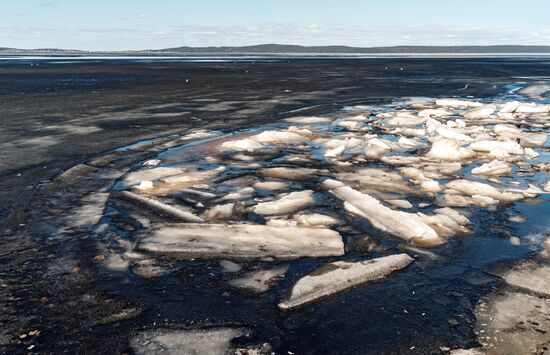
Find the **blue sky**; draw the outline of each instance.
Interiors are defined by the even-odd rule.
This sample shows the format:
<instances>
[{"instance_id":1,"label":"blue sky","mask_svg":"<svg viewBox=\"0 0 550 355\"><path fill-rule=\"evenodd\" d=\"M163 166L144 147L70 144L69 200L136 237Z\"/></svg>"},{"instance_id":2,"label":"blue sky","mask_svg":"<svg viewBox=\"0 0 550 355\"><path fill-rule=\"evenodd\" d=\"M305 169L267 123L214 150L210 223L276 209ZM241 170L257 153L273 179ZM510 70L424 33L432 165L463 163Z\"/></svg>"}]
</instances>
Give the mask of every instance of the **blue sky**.
<instances>
[{"instance_id":1,"label":"blue sky","mask_svg":"<svg viewBox=\"0 0 550 355\"><path fill-rule=\"evenodd\" d=\"M244 45L271 43L314 45L336 44L358 46L530 44L550 45L550 0L464 0L460 1L426 0L337 0L155 0L0 0L0 47L37 48L47 47L104 50L162 48L186 45L193 46Z\"/></svg>"}]
</instances>

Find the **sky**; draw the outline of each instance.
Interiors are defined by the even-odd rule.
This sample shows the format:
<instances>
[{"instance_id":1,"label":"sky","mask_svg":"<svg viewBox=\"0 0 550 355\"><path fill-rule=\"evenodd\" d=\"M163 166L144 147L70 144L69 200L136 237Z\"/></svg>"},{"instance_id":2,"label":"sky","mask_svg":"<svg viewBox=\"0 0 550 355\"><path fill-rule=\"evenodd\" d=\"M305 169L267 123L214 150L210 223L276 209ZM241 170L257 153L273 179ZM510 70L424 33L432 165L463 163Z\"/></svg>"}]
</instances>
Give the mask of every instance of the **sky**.
<instances>
[{"instance_id":1,"label":"sky","mask_svg":"<svg viewBox=\"0 0 550 355\"><path fill-rule=\"evenodd\" d=\"M550 45L550 0L457 0L453 1L431 0L172 0L0 0L0 47L29 48L55 48L97 50L128 50L168 48L182 46L235 46L271 43L309 45L344 45L364 47L406 45L494 45L503 44Z\"/></svg>"}]
</instances>

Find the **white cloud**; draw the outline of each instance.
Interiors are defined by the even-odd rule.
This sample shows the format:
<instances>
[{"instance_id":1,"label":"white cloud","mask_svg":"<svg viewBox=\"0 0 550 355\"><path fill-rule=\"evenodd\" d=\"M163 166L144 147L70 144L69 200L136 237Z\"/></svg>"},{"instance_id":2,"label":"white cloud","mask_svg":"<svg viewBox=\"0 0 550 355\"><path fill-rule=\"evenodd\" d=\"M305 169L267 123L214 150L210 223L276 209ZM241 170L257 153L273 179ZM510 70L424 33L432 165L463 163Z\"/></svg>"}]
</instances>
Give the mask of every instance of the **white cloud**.
<instances>
[{"instance_id":1,"label":"white cloud","mask_svg":"<svg viewBox=\"0 0 550 355\"><path fill-rule=\"evenodd\" d=\"M182 46L216 46L249 45L265 43L297 44L308 45L345 45L365 47L374 46L419 45L474 45L509 44L550 45L550 28L542 28L535 31L528 31L510 27L464 27L433 25L413 26L362 27L339 25L283 23L267 23L260 25L238 26L212 26L170 25L156 26L148 20L134 25L127 23L121 27L79 28L68 29L64 28L0 26L0 32L3 36L3 43L13 47L55 47L105 50L163 48ZM36 32L41 32L37 41Z\"/></svg>"}]
</instances>

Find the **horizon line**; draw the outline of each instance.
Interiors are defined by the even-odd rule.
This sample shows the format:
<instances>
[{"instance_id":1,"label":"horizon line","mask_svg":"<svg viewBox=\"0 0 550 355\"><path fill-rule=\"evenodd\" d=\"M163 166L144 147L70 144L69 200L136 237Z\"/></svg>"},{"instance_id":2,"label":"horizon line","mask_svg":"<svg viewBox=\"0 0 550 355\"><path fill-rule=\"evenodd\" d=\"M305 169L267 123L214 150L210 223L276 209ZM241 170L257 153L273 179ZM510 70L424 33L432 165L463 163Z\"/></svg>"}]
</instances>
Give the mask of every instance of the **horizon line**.
<instances>
[{"instance_id":1,"label":"horizon line","mask_svg":"<svg viewBox=\"0 0 550 355\"><path fill-rule=\"evenodd\" d=\"M157 52L184 49L186 48L194 50L223 49L245 49L249 48L273 46L284 47L290 47L307 49L311 48L315 49L330 48L346 48L354 50L366 50L379 49L418 48L435 49L439 48L444 49L477 48L506 48L510 47L527 48L546 48L550 50L550 45L524 44L491 44L481 45L477 44L455 45L409 45L405 44L401 45L381 46L354 46L337 44L321 45L282 44L280 43L258 43L260 44L242 45L227 45L205 46L193 46L185 45L153 49L154 48L139 49L96 50L80 49L76 48L44 47L27 48L19 47L8 47L0 46L0 51L55 51L97 53L137 52Z\"/></svg>"}]
</instances>

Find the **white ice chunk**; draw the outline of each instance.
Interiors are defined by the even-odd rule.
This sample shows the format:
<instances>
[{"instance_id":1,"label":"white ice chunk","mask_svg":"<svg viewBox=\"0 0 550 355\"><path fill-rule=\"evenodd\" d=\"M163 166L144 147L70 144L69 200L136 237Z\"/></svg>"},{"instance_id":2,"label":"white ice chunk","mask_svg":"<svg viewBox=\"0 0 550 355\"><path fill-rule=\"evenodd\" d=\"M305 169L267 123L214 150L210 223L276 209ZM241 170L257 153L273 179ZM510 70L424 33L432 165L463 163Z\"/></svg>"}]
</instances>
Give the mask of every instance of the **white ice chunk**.
<instances>
[{"instance_id":1,"label":"white ice chunk","mask_svg":"<svg viewBox=\"0 0 550 355\"><path fill-rule=\"evenodd\" d=\"M313 191L309 190L304 191L294 192L282 196L275 200L267 202L260 203L253 207L252 206L252 211L261 215L279 215L293 212L301 208L311 205L315 202Z\"/></svg>"},{"instance_id":2,"label":"white ice chunk","mask_svg":"<svg viewBox=\"0 0 550 355\"><path fill-rule=\"evenodd\" d=\"M328 226L340 224L339 220L333 217L327 215L316 213L300 213L293 216L293 219L297 222L299 226L309 227Z\"/></svg>"},{"instance_id":3,"label":"white ice chunk","mask_svg":"<svg viewBox=\"0 0 550 355\"><path fill-rule=\"evenodd\" d=\"M514 125L510 124L498 124L494 126L494 132L500 135L515 134L521 134L522 130Z\"/></svg>"},{"instance_id":4,"label":"white ice chunk","mask_svg":"<svg viewBox=\"0 0 550 355\"><path fill-rule=\"evenodd\" d=\"M191 171L183 174L166 177L161 179L161 182L168 185L192 185L217 176L226 170L225 166L221 166L215 169L200 171Z\"/></svg>"},{"instance_id":5,"label":"white ice chunk","mask_svg":"<svg viewBox=\"0 0 550 355\"><path fill-rule=\"evenodd\" d=\"M289 184L285 182L273 181L266 181L262 182L257 182L252 186L256 189L261 190L272 190L270 191L287 189L289 188Z\"/></svg>"},{"instance_id":6,"label":"white ice chunk","mask_svg":"<svg viewBox=\"0 0 550 355\"><path fill-rule=\"evenodd\" d=\"M275 227L298 227L298 225L297 221L293 220L286 219L280 218L269 218L266 222L267 227L268 226Z\"/></svg>"},{"instance_id":7,"label":"white ice chunk","mask_svg":"<svg viewBox=\"0 0 550 355\"><path fill-rule=\"evenodd\" d=\"M548 134L544 133L526 133L524 132L519 135L515 136L520 138L520 144L525 147L543 147L548 138Z\"/></svg>"},{"instance_id":8,"label":"white ice chunk","mask_svg":"<svg viewBox=\"0 0 550 355\"><path fill-rule=\"evenodd\" d=\"M542 265L532 261L528 261L518 265L511 270L508 271L502 275L507 284L525 289L550 297L550 280L548 276L550 273L550 266L542 264Z\"/></svg>"},{"instance_id":9,"label":"white ice chunk","mask_svg":"<svg viewBox=\"0 0 550 355\"><path fill-rule=\"evenodd\" d=\"M139 185L135 186L134 189L140 191L144 191L148 190L153 189L154 185L152 181L142 181Z\"/></svg>"},{"instance_id":10,"label":"white ice chunk","mask_svg":"<svg viewBox=\"0 0 550 355\"><path fill-rule=\"evenodd\" d=\"M499 201L508 202L512 202L520 200L524 198L523 194L518 193L502 191L488 184L483 183L469 180L460 179L448 183L445 187L448 189L451 189L460 193L467 196L473 196L475 195L486 196Z\"/></svg>"},{"instance_id":11,"label":"white ice chunk","mask_svg":"<svg viewBox=\"0 0 550 355\"><path fill-rule=\"evenodd\" d=\"M178 224L161 226L147 233L139 243L139 248L146 251L162 253L172 253L184 258L254 259L269 257L281 259L293 259L301 257L315 257L338 256L344 254L342 238L338 232L321 228L277 227L249 224L204 224Z\"/></svg>"},{"instance_id":12,"label":"white ice chunk","mask_svg":"<svg viewBox=\"0 0 550 355\"><path fill-rule=\"evenodd\" d=\"M373 138L368 141L366 148L365 147L364 151L365 156L370 159L379 159L387 152L391 150L395 147L392 143L386 140L377 138Z\"/></svg>"},{"instance_id":13,"label":"white ice chunk","mask_svg":"<svg viewBox=\"0 0 550 355\"><path fill-rule=\"evenodd\" d=\"M221 144L222 149L230 150L243 151L252 152L256 150L264 148L264 145L253 139L249 138L242 139L233 141L227 141Z\"/></svg>"},{"instance_id":14,"label":"white ice chunk","mask_svg":"<svg viewBox=\"0 0 550 355\"><path fill-rule=\"evenodd\" d=\"M223 268L224 272L233 273L241 271L242 267L242 266L236 263L229 260L221 260L219 263L222 268Z\"/></svg>"},{"instance_id":15,"label":"white ice chunk","mask_svg":"<svg viewBox=\"0 0 550 355\"><path fill-rule=\"evenodd\" d=\"M462 147L461 143L455 140L443 138L441 139L435 140L432 144L431 150L426 155L431 158L451 161L455 161L468 159L473 157L475 154L470 148Z\"/></svg>"},{"instance_id":16,"label":"white ice chunk","mask_svg":"<svg viewBox=\"0 0 550 355\"><path fill-rule=\"evenodd\" d=\"M203 218L210 221L215 220L220 220L229 219L244 212L244 203L240 202L235 203L231 203L220 205L213 206L209 209L203 214Z\"/></svg>"},{"instance_id":17,"label":"white ice chunk","mask_svg":"<svg viewBox=\"0 0 550 355\"><path fill-rule=\"evenodd\" d=\"M437 193L441 191L442 189L440 185L437 181L430 179L425 179L420 183L420 187L423 191L431 193Z\"/></svg>"},{"instance_id":18,"label":"white ice chunk","mask_svg":"<svg viewBox=\"0 0 550 355\"><path fill-rule=\"evenodd\" d=\"M360 126L360 124L358 121L348 120L341 120L336 123L337 126L348 129L353 130L358 130Z\"/></svg>"},{"instance_id":19,"label":"white ice chunk","mask_svg":"<svg viewBox=\"0 0 550 355\"><path fill-rule=\"evenodd\" d=\"M432 118L430 118L426 121L426 125L425 123L427 133L432 134L434 134L440 126L441 127L442 127L442 123Z\"/></svg>"},{"instance_id":20,"label":"white ice chunk","mask_svg":"<svg viewBox=\"0 0 550 355\"><path fill-rule=\"evenodd\" d=\"M404 268L415 260L406 254L397 254L364 261L357 262L339 261L324 265L310 274L300 279L293 287L289 298L278 305L280 309L287 310L292 309L353 287L370 281L374 281L382 278L397 270Z\"/></svg>"},{"instance_id":21,"label":"white ice chunk","mask_svg":"<svg viewBox=\"0 0 550 355\"><path fill-rule=\"evenodd\" d=\"M498 160L494 160L490 162L477 167L472 170L472 174L480 175L501 176L509 175L512 171L510 164Z\"/></svg>"},{"instance_id":22,"label":"white ice chunk","mask_svg":"<svg viewBox=\"0 0 550 355\"><path fill-rule=\"evenodd\" d=\"M436 129L436 132L441 136L448 139L452 139L466 142L470 142L474 140L469 136L461 133L453 129L445 127L440 127Z\"/></svg>"},{"instance_id":23,"label":"white ice chunk","mask_svg":"<svg viewBox=\"0 0 550 355\"><path fill-rule=\"evenodd\" d=\"M439 206L443 206L464 207L471 205L477 205L484 208L492 208L500 202L490 197L485 196L475 195L471 197L461 195L451 191L437 196L437 202Z\"/></svg>"},{"instance_id":24,"label":"white ice chunk","mask_svg":"<svg viewBox=\"0 0 550 355\"><path fill-rule=\"evenodd\" d=\"M520 105L520 103L516 101L510 101L512 102L508 102L501 107L499 111L499 112L504 113L513 113Z\"/></svg>"},{"instance_id":25,"label":"white ice chunk","mask_svg":"<svg viewBox=\"0 0 550 355\"><path fill-rule=\"evenodd\" d=\"M418 116L423 117L445 117L451 115L453 113L444 109L424 109L418 113Z\"/></svg>"},{"instance_id":26,"label":"white ice chunk","mask_svg":"<svg viewBox=\"0 0 550 355\"><path fill-rule=\"evenodd\" d=\"M444 98L440 99L436 99L436 105L457 108L461 108L478 107L483 105L482 103L471 101L462 100L449 98Z\"/></svg>"},{"instance_id":27,"label":"white ice chunk","mask_svg":"<svg viewBox=\"0 0 550 355\"><path fill-rule=\"evenodd\" d=\"M467 112L463 113L463 117L467 119L477 119L490 117L496 110L496 106L494 105L484 105L479 107L478 107Z\"/></svg>"},{"instance_id":28,"label":"white ice chunk","mask_svg":"<svg viewBox=\"0 0 550 355\"><path fill-rule=\"evenodd\" d=\"M421 138L425 137L426 133L426 130L422 128L399 127L389 132L390 133L394 135L405 136L421 137Z\"/></svg>"},{"instance_id":29,"label":"white ice chunk","mask_svg":"<svg viewBox=\"0 0 550 355\"><path fill-rule=\"evenodd\" d=\"M131 186L139 184L143 181L152 181L161 179L169 176L178 175L186 172L186 170L182 168L172 167L155 167L157 168L150 169L140 170L130 173L125 176L123 181L126 186Z\"/></svg>"},{"instance_id":30,"label":"white ice chunk","mask_svg":"<svg viewBox=\"0 0 550 355\"><path fill-rule=\"evenodd\" d=\"M329 158L335 158L339 157L343 155L346 149L347 148L343 145L342 145L335 148L328 150L324 153L324 157Z\"/></svg>"},{"instance_id":31,"label":"white ice chunk","mask_svg":"<svg viewBox=\"0 0 550 355\"><path fill-rule=\"evenodd\" d=\"M535 159L539 157L541 155L533 149L531 148L525 148L524 151L525 156L526 156L531 159Z\"/></svg>"},{"instance_id":32,"label":"white ice chunk","mask_svg":"<svg viewBox=\"0 0 550 355\"><path fill-rule=\"evenodd\" d=\"M172 206L164 203L155 199L147 197L128 191L123 191L122 195L132 200L136 201L149 207L153 209L170 215L184 221L189 222L203 222L203 219L184 209L178 206Z\"/></svg>"},{"instance_id":33,"label":"white ice chunk","mask_svg":"<svg viewBox=\"0 0 550 355\"><path fill-rule=\"evenodd\" d=\"M273 168L269 168L263 169L259 172L262 176L267 177L277 178L289 180L310 180L315 178L318 172L316 169L302 168L294 168L277 167Z\"/></svg>"},{"instance_id":34,"label":"white ice chunk","mask_svg":"<svg viewBox=\"0 0 550 355\"><path fill-rule=\"evenodd\" d=\"M154 330L141 333L130 339L130 346L137 355L164 354L224 354L233 353L232 339L242 336L246 334L246 329L228 328L218 328L220 329L190 330Z\"/></svg>"},{"instance_id":35,"label":"white ice chunk","mask_svg":"<svg viewBox=\"0 0 550 355\"><path fill-rule=\"evenodd\" d=\"M338 147L342 146L346 148L347 149L352 149L357 147L363 144L364 141L362 139L351 137L352 138L340 139L333 139L325 143L325 146L330 149L338 148Z\"/></svg>"},{"instance_id":36,"label":"white ice chunk","mask_svg":"<svg viewBox=\"0 0 550 355\"><path fill-rule=\"evenodd\" d=\"M229 281L229 284L234 287L246 290L251 292L258 293L262 293L268 290L271 285L276 281L283 278L289 267L285 265L277 268L261 270L254 271L247 273L240 278Z\"/></svg>"},{"instance_id":37,"label":"white ice chunk","mask_svg":"<svg viewBox=\"0 0 550 355\"><path fill-rule=\"evenodd\" d=\"M522 148L517 142L511 141L482 140L481 141L477 141L470 144L470 148L475 151L482 152L489 152L497 148L501 149L509 154L517 155L521 155L524 153Z\"/></svg>"},{"instance_id":38,"label":"white ice chunk","mask_svg":"<svg viewBox=\"0 0 550 355\"><path fill-rule=\"evenodd\" d=\"M157 159L151 159L144 162L143 162L142 166L154 166L152 167L159 165L161 162L161 160Z\"/></svg>"},{"instance_id":39,"label":"white ice chunk","mask_svg":"<svg viewBox=\"0 0 550 355\"><path fill-rule=\"evenodd\" d=\"M379 200L367 194L362 193L334 180L327 180L323 182L323 186L329 189L332 194L345 202L344 207L349 211L366 219L376 228L400 238L426 246L434 246L442 244L446 241L438 236L435 230L426 224L418 214L396 211L381 204Z\"/></svg>"},{"instance_id":40,"label":"white ice chunk","mask_svg":"<svg viewBox=\"0 0 550 355\"><path fill-rule=\"evenodd\" d=\"M532 104L524 104L520 105L516 108L515 112L520 113L544 113L549 112L550 106L550 105L538 105L534 103L530 103Z\"/></svg>"},{"instance_id":41,"label":"white ice chunk","mask_svg":"<svg viewBox=\"0 0 550 355\"><path fill-rule=\"evenodd\" d=\"M243 201L251 198L252 197L255 190L251 187L245 187L235 191L227 194L220 199L220 201Z\"/></svg>"},{"instance_id":42,"label":"white ice chunk","mask_svg":"<svg viewBox=\"0 0 550 355\"><path fill-rule=\"evenodd\" d=\"M409 209L413 207L413 206L410 202L406 200L396 199L392 199L390 200L386 200L386 202L396 207L404 209Z\"/></svg>"},{"instance_id":43,"label":"white ice chunk","mask_svg":"<svg viewBox=\"0 0 550 355\"><path fill-rule=\"evenodd\" d=\"M303 124L315 124L330 123L334 120L328 117L306 116L304 117L293 117L285 119L284 120L284 121L292 123Z\"/></svg>"},{"instance_id":44,"label":"white ice chunk","mask_svg":"<svg viewBox=\"0 0 550 355\"><path fill-rule=\"evenodd\" d=\"M426 121L424 117L420 117L408 114L409 115L399 115L393 118L388 121L388 124L394 126L414 126L422 124Z\"/></svg>"},{"instance_id":45,"label":"white ice chunk","mask_svg":"<svg viewBox=\"0 0 550 355\"><path fill-rule=\"evenodd\" d=\"M413 139L404 137L400 137L399 141L398 142L401 146L406 147L413 147L422 146L425 144L420 141L416 139Z\"/></svg>"},{"instance_id":46,"label":"white ice chunk","mask_svg":"<svg viewBox=\"0 0 550 355\"><path fill-rule=\"evenodd\" d=\"M437 231L440 236L449 237L459 234L465 234L469 232L468 228L466 227L470 222L468 219L453 209L447 207L435 210L435 215L430 215L420 214L424 222Z\"/></svg>"},{"instance_id":47,"label":"white ice chunk","mask_svg":"<svg viewBox=\"0 0 550 355\"><path fill-rule=\"evenodd\" d=\"M365 115L361 114L358 115L357 115L349 117L345 117L345 120L352 121L363 121L367 119L368 118Z\"/></svg>"},{"instance_id":48,"label":"white ice chunk","mask_svg":"<svg viewBox=\"0 0 550 355\"><path fill-rule=\"evenodd\" d=\"M304 141L308 138L301 134L295 132L287 131L265 131L261 133L252 137L251 138L260 143L299 143Z\"/></svg>"}]
</instances>

